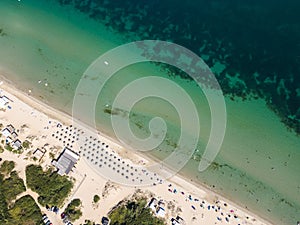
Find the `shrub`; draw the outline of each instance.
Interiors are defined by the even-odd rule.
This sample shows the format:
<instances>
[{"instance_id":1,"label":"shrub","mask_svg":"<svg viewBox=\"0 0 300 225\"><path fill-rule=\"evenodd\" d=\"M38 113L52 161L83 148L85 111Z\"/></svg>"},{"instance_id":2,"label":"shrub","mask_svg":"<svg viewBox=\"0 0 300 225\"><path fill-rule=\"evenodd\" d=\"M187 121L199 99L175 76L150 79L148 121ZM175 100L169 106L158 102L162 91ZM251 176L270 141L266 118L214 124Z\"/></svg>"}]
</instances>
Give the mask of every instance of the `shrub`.
<instances>
[{"instance_id":1,"label":"shrub","mask_svg":"<svg viewBox=\"0 0 300 225\"><path fill-rule=\"evenodd\" d=\"M8 144L6 144L4 148L9 151L13 151L13 148Z\"/></svg>"},{"instance_id":2,"label":"shrub","mask_svg":"<svg viewBox=\"0 0 300 225\"><path fill-rule=\"evenodd\" d=\"M129 224L134 225L141 225L139 224L148 225L164 225L165 223L160 219L156 217L151 213L150 209L145 207L146 205L146 200L144 199L140 199L136 201L128 201L123 204L122 204L111 212L110 211L109 216L111 220L111 225Z\"/></svg>"},{"instance_id":3,"label":"shrub","mask_svg":"<svg viewBox=\"0 0 300 225\"><path fill-rule=\"evenodd\" d=\"M94 204L95 203L99 202L100 198L98 195L94 195L93 200Z\"/></svg>"},{"instance_id":4,"label":"shrub","mask_svg":"<svg viewBox=\"0 0 300 225\"><path fill-rule=\"evenodd\" d=\"M25 149L29 149L31 147L31 143L27 140L26 140L22 143L22 147Z\"/></svg>"},{"instance_id":5,"label":"shrub","mask_svg":"<svg viewBox=\"0 0 300 225\"><path fill-rule=\"evenodd\" d=\"M81 204L82 204L80 199L73 199L68 205L66 209L65 208L65 213L68 217L69 220L73 222L78 219L82 216L82 213L80 209Z\"/></svg>"}]
</instances>

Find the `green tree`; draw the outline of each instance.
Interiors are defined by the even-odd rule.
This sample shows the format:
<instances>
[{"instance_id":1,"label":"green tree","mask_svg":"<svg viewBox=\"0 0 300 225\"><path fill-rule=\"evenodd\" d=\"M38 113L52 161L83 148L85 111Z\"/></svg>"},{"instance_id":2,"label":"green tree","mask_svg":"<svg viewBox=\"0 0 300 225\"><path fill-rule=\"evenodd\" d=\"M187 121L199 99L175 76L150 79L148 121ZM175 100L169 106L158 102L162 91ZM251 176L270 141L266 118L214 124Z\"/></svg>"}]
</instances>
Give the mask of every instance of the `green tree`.
<instances>
[{"instance_id":1,"label":"green tree","mask_svg":"<svg viewBox=\"0 0 300 225\"><path fill-rule=\"evenodd\" d=\"M68 217L69 220L73 222L78 219L82 216L82 213L80 209L81 205L82 204L80 199L73 199L68 205L66 209L65 208L65 213Z\"/></svg>"},{"instance_id":2,"label":"green tree","mask_svg":"<svg viewBox=\"0 0 300 225\"><path fill-rule=\"evenodd\" d=\"M12 171L14 172L11 172L10 177L4 180L3 181L1 184L1 191L5 197L6 200L8 204L17 197L17 196L25 191L26 191L25 184L24 186L24 181L19 177L16 171Z\"/></svg>"},{"instance_id":3,"label":"green tree","mask_svg":"<svg viewBox=\"0 0 300 225\"><path fill-rule=\"evenodd\" d=\"M64 201L71 191L73 184L66 176L61 176L54 172L49 169L47 171L43 171L42 167L37 165L30 165L26 167L26 182L28 187L39 194L38 201L41 205L45 206L46 204L51 205L62 206Z\"/></svg>"},{"instance_id":4,"label":"green tree","mask_svg":"<svg viewBox=\"0 0 300 225\"><path fill-rule=\"evenodd\" d=\"M164 221L154 216L153 215L149 208L146 207L146 199L140 199L136 201L128 201L122 204L111 212L110 212L109 216L111 220L111 225L124 225L128 224L135 225L165 225Z\"/></svg>"},{"instance_id":5,"label":"green tree","mask_svg":"<svg viewBox=\"0 0 300 225\"><path fill-rule=\"evenodd\" d=\"M26 195L16 201L14 205L9 211L9 212L11 216L12 223L10 224L30 225L34 225L41 224L41 222L42 214L40 209L33 198L29 195Z\"/></svg>"},{"instance_id":6,"label":"green tree","mask_svg":"<svg viewBox=\"0 0 300 225\"><path fill-rule=\"evenodd\" d=\"M31 142L30 142L27 140L26 140L22 143L22 147L27 150L28 149L31 147Z\"/></svg>"},{"instance_id":7,"label":"green tree","mask_svg":"<svg viewBox=\"0 0 300 225\"><path fill-rule=\"evenodd\" d=\"M19 194L25 191L24 181L18 176L17 172L13 171L8 178L4 179L5 178L3 174L0 174L0 225L39 225L41 221L41 212L38 206L32 197L28 195L20 198L14 204L13 202Z\"/></svg>"},{"instance_id":8,"label":"green tree","mask_svg":"<svg viewBox=\"0 0 300 225\"><path fill-rule=\"evenodd\" d=\"M0 224L6 224L7 220L11 217L10 216L8 209L8 205L5 199L5 197L1 190L0 191Z\"/></svg>"},{"instance_id":9,"label":"green tree","mask_svg":"<svg viewBox=\"0 0 300 225\"><path fill-rule=\"evenodd\" d=\"M13 148L8 144L7 143L4 147L5 149L12 152L13 150Z\"/></svg>"},{"instance_id":10,"label":"green tree","mask_svg":"<svg viewBox=\"0 0 300 225\"><path fill-rule=\"evenodd\" d=\"M94 204L95 203L99 202L100 198L98 195L94 195L93 200Z\"/></svg>"},{"instance_id":11,"label":"green tree","mask_svg":"<svg viewBox=\"0 0 300 225\"><path fill-rule=\"evenodd\" d=\"M0 171L1 173L5 175L7 175L11 173L11 172L15 167L15 163L14 161L10 161L6 160L1 164Z\"/></svg>"}]
</instances>

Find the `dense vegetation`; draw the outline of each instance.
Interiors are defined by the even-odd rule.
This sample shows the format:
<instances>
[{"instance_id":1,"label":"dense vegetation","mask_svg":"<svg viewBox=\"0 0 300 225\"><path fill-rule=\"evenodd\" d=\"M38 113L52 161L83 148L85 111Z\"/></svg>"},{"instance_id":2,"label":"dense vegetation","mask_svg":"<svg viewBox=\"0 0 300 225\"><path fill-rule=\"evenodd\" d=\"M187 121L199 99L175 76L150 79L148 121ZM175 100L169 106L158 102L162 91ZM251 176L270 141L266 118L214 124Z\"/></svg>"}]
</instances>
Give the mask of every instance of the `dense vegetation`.
<instances>
[{"instance_id":1,"label":"dense vegetation","mask_svg":"<svg viewBox=\"0 0 300 225\"><path fill-rule=\"evenodd\" d=\"M1 190L0 192L0 224L5 224L6 222L10 217L8 210L8 205L5 199L5 197Z\"/></svg>"},{"instance_id":2,"label":"dense vegetation","mask_svg":"<svg viewBox=\"0 0 300 225\"><path fill-rule=\"evenodd\" d=\"M0 172L0 225L36 225L41 224L41 212L38 206L32 197L28 195L22 197L16 200L17 196L22 193L26 190L23 180L19 177L16 171L12 171L15 165L13 161L4 161L1 166Z\"/></svg>"},{"instance_id":3,"label":"dense vegetation","mask_svg":"<svg viewBox=\"0 0 300 225\"><path fill-rule=\"evenodd\" d=\"M10 174L12 170L13 170L15 166L15 162L11 161L8 161L6 160L1 164L0 168L0 172L5 175L6 175Z\"/></svg>"},{"instance_id":4,"label":"dense vegetation","mask_svg":"<svg viewBox=\"0 0 300 225\"><path fill-rule=\"evenodd\" d=\"M13 222L12 224L33 225L42 224L41 221L42 215L40 209L33 198L29 195L26 195L16 201L14 205L9 211L10 214Z\"/></svg>"},{"instance_id":5,"label":"dense vegetation","mask_svg":"<svg viewBox=\"0 0 300 225\"><path fill-rule=\"evenodd\" d=\"M12 200L16 199L17 195L21 194L22 193L27 190L26 189L23 180L19 177L16 171L12 171L14 172L11 172L10 177L4 180L1 179L1 192L5 197L6 200L8 204L10 204Z\"/></svg>"},{"instance_id":6,"label":"dense vegetation","mask_svg":"<svg viewBox=\"0 0 300 225\"><path fill-rule=\"evenodd\" d=\"M4 147L5 150L6 148L6 150L16 154L21 154L23 150L22 148L17 149L17 150L13 148L10 144L6 144Z\"/></svg>"},{"instance_id":7,"label":"dense vegetation","mask_svg":"<svg viewBox=\"0 0 300 225\"><path fill-rule=\"evenodd\" d=\"M57 173L50 170L44 171L41 166L34 165L30 165L26 167L26 176L27 186L31 189L39 194L38 201L43 206L47 205L51 205L62 206L65 199L70 193L73 186L73 184L67 177L58 175Z\"/></svg>"},{"instance_id":8,"label":"dense vegetation","mask_svg":"<svg viewBox=\"0 0 300 225\"><path fill-rule=\"evenodd\" d=\"M109 216L111 220L111 225L128 225L126 224L135 225L164 225L165 223L160 219L154 216L149 208L145 207L147 203L145 199L141 199L137 201L129 201L125 203L122 204L115 209L111 212L110 211Z\"/></svg>"},{"instance_id":9,"label":"dense vegetation","mask_svg":"<svg viewBox=\"0 0 300 225\"><path fill-rule=\"evenodd\" d=\"M79 219L82 215L82 213L80 209L81 205L82 204L80 199L73 199L68 205L66 209L65 208L65 213L70 221L74 222L75 220Z\"/></svg>"},{"instance_id":10,"label":"dense vegetation","mask_svg":"<svg viewBox=\"0 0 300 225\"><path fill-rule=\"evenodd\" d=\"M40 210L38 206L32 197L29 195L24 196L17 200L14 205L10 208L8 206L2 193L0 193L0 224L3 225L37 225L42 224L41 219L42 215Z\"/></svg>"}]
</instances>

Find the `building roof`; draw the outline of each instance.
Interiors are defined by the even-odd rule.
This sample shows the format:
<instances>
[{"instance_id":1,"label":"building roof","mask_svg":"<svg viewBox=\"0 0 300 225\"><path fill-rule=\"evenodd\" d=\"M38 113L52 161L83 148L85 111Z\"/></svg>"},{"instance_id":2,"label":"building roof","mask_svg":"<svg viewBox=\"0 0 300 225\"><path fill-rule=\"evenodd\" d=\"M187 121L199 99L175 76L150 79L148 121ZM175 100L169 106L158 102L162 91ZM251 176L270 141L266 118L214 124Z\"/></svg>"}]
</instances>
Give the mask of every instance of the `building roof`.
<instances>
[{"instance_id":1,"label":"building roof","mask_svg":"<svg viewBox=\"0 0 300 225\"><path fill-rule=\"evenodd\" d=\"M172 225L185 225L185 223L183 219L179 216L177 216L176 219L174 218L171 219Z\"/></svg>"},{"instance_id":2,"label":"building roof","mask_svg":"<svg viewBox=\"0 0 300 225\"><path fill-rule=\"evenodd\" d=\"M0 99L0 108L5 108L6 104L7 104L9 103L9 99L5 96L1 96Z\"/></svg>"},{"instance_id":3,"label":"building roof","mask_svg":"<svg viewBox=\"0 0 300 225\"><path fill-rule=\"evenodd\" d=\"M152 198L148 205L148 207L152 209L154 211L156 211L157 201L157 199L156 198Z\"/></svg>"},{"instance_id":4,"label":"building roof","mask_svg":"<svg viewBox=\"0 0 300 225\"><path fill-rule=\"evenodd\" d=\"M39 158L42 158L44 156L45 152L45 150L40 150L42 149L38 148L33 152L33 155Z\"/></svg>"},{"instance_id":5,"label":"building roof","mask_svg":"<svg viewBox=\"0 0 300 225\"><path fill-rule=\"evenodd\" d=\"M9 103L10 99L6 96L4 95L0 97L2 98L1 99L6 102Z\"/></svg>"},{"instance_id":6,"label":"building roof","mask_svg":"<svg viewBox=\"0 0 300 225\"><path fill-rule=\"evenodd\" d=\"M2 134L6 137L10 136L11 134L10 130L8 128L4 128L2 131Z\"/></svg>"},{"instance_id":7,"label":"building roof","mask_svg":"<svg viewBox=\"0 0 300 225\"><path fill-rule=\"evenodd\" d=\"M177 219L172 218L171 222L172 220L172 225L180 225L179 221L175 220Z\"/></svg>"},{"instance_id":8,"label":"building roof","mask_svg":"<svg viewBox=\"0 0 300 225\"><path fill-rule=\"evenodd\" d=\"M16 132L12 132L11 134L13 138L17 138L18 134Z\"/></svg>"},{"instance_id":9,"label":"building roof","mask_svg":"<svg viewBox=\"0 0 300 225\"><path fill-rule=\"evenodd\" d=\"M165 215L165 209L161 207L159 207L156 213L156 215L160 217L164 217Z\"/></svg>"},{"instance_id":10,"label":"building roof","mask_svg":"<svg viewBox=\"0 0 300 225\"><path fill-rule=\"evenodd\" d=\"M163 200L160 200L158 204L158 206L162 207L162 209L165 205L165 202L164 204Z\"/></svg>"},{"instance_id":11,"label":"building roof","mask_svg":"<svg viewBox=\"0 0 300 225\"><path fill-rule=\"evenodd\" d=\"M180 223L184 222L183 218L181 218L181 217L177 215L176 220L180 222Z\"/></svg>"},{"instance_id":12,"label":"building roof","mask_svg":"<svg viewBox=\"0 0 300 225\"><path fill-rule=\"evenodd\" d=\"M8 124L6 128L11 132L9 133L13 133L15 130L14 126L10 124L9 125Z\"/></svg>"},{"instance_id":13,"label":"building roof","mask_svg":"<svg viewBox=\"0 0 300 225\"><path fill-rule=\"evenodd\" d=\"M4 102L2 98L0 98L0 108L3 108L1 109L5 108L6 103Z\"/></svg>"},{"instance_id":14,"label":"building roof","mask_svg":"<svg viewBox=\"0 0 300 225\"><path fill-rule=\"evenodd\" d=\"M58 169L58 174L61 175L68 174L79 159L79 155L72 151L68 148L66 147L57 160L55 160L51 163Z\"/></svg>"},{"instance_id":15,"label":"building roof","mask_svg":"<svg viewBox=\"0 0 300 225\"><path fill-rule=\"evenodd\" d=\"M6 138L6 143L11 143L13 141L12 138L11 139L8 135Z\"/></svg>"},{"instance_id":16,"label":"building roof","mask_svg":"<svg viewBox=\"0 0 300 225\"><path fill-rule=\"evenodd\" d=\"M18 149L21 147L22 143L19 139L18 139L14 141L12 145L13 145L13 148Z\"/></svg>"}]
</instances>

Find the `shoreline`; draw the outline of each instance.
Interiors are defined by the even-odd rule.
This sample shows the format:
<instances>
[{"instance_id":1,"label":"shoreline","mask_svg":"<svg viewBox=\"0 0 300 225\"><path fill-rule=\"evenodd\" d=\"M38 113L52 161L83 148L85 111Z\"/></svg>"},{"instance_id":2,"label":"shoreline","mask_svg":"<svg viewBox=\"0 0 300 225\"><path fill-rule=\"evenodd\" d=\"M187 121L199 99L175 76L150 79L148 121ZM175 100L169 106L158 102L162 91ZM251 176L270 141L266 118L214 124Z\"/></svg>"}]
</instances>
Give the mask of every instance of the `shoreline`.
<instances>
[{"instance_id":1,"label":"shoreline","mask_svg":"<svg viewBox=\"0 0 300 225\"><path fill-rule=\"evenodd\" d=\"M45 103L35 98L29 94L16 88L9 80L4 78L1 75L1 79L5 81L0 87L4 90L13 95L23 102L36 110L45 114L50 117L58 120L64 123L72 124L73 120L72 116L65 112L56 109L49 106ZM184 189L188 186L188 190L196 195L203 192L207 194L207 197L212 199L216 197L221 200L225 200L227 202L231 205L257 219L261 221L266 224L273 224L264 218L255 214L241 206L235 203L231 200L221 195L206 187L202 184L197 183L189 179L178 173L172 177L168 180L164 182L172 182L176 184ZM119 151L124 151L123 147L122 147L118 141L97 130L98 135L103 137L109 142L113 143L114 147L117 146ZM147 162L148 160L156 163L156 160L151 157L142 155L142 154L130 152L130 154L135 155L141 158L145 158ZM182 187L182 183L185 183L186 186ZM130 157L127 158L131 161ZM100 175L99 173L96 174Z\"/></svg>"}]
</instances>

